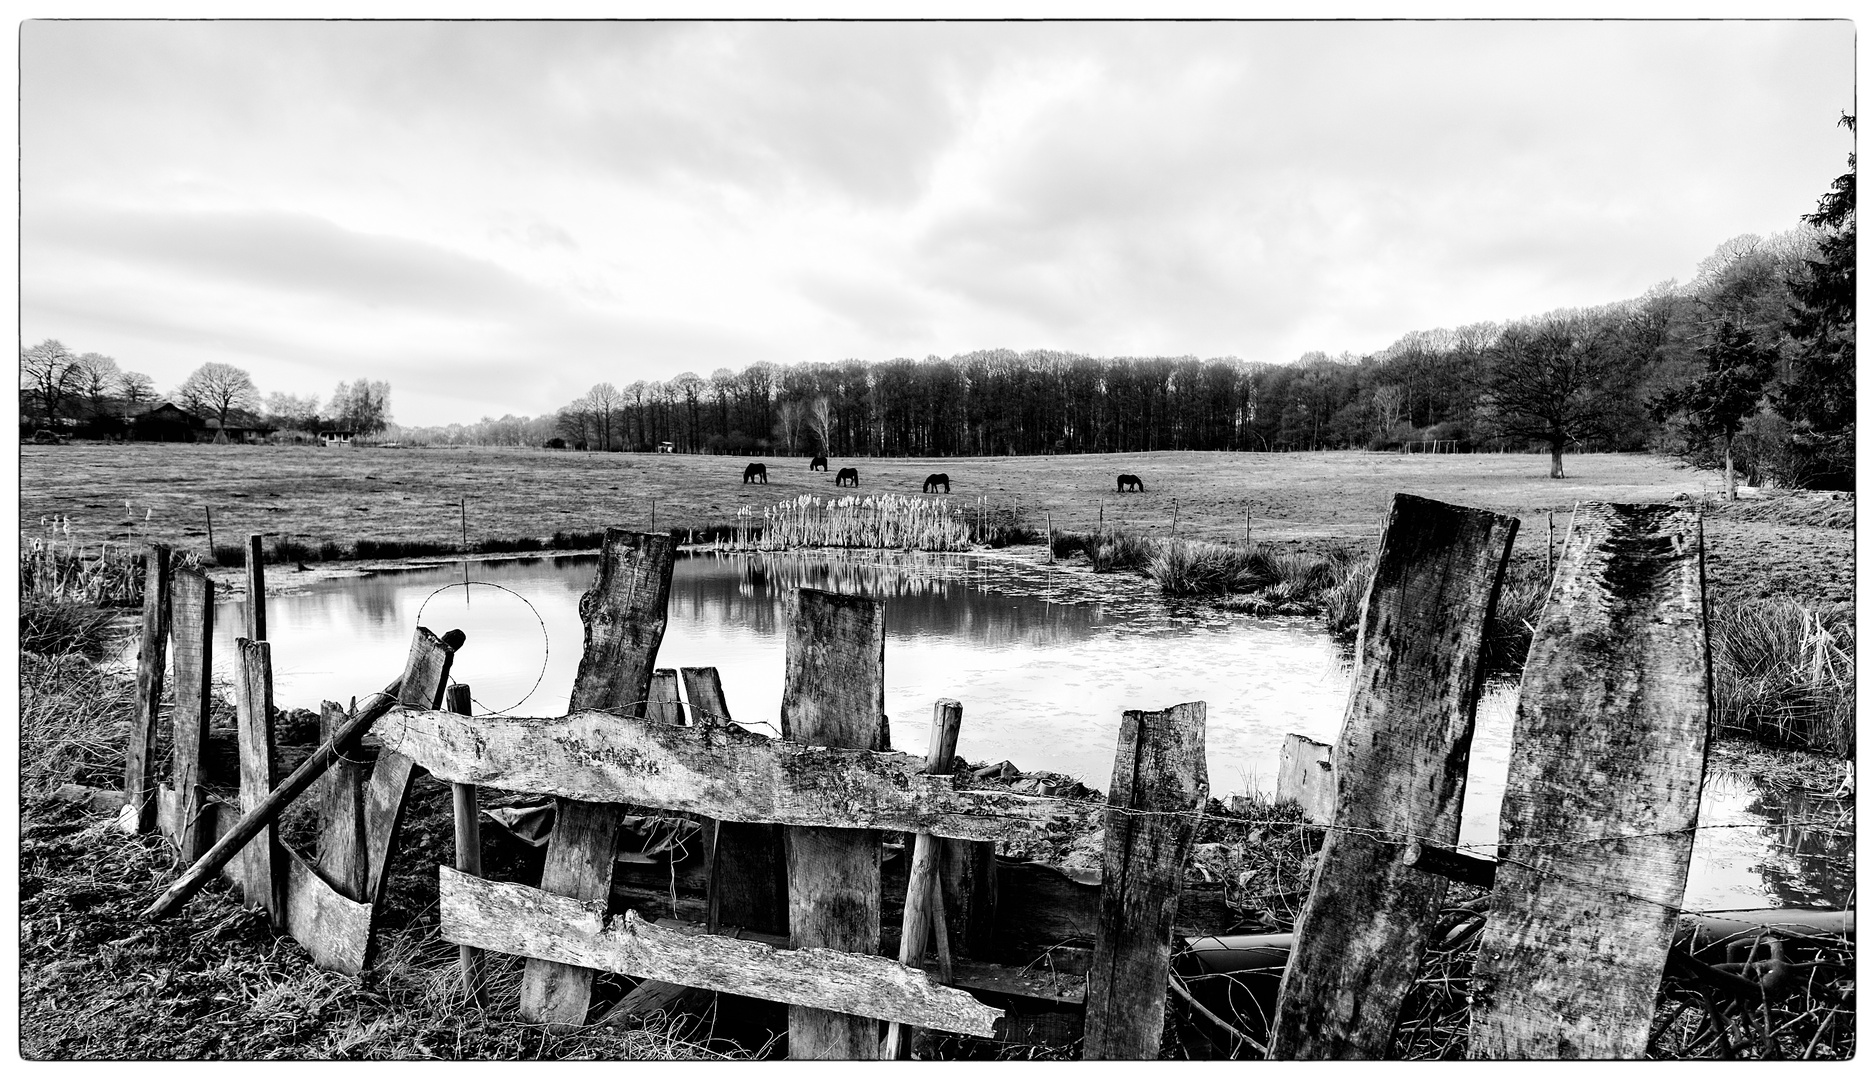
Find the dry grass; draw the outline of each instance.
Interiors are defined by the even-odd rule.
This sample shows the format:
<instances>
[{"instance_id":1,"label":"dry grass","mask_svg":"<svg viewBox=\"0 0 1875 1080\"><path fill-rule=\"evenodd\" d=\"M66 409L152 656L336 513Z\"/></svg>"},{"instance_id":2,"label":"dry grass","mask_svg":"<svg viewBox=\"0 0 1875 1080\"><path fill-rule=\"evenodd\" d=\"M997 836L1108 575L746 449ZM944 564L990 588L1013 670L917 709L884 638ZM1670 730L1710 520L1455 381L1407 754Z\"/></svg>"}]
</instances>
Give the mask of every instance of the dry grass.
<instances>
[{"instance_id":1,"label":"dry grass","mask_svg":"<svg viewBox=\"0 0 1875 1080\"><path fill-rule=\"evenodd\" d=\"M1744 734L1767 743L1821 750L1843 757L1852 756L1854 739L1855 643L1853 612L1842 606L1815 606L1782 599L1713 605L1709 626L1717 723L1722 730Z\"/></svg>"}]
</instances>

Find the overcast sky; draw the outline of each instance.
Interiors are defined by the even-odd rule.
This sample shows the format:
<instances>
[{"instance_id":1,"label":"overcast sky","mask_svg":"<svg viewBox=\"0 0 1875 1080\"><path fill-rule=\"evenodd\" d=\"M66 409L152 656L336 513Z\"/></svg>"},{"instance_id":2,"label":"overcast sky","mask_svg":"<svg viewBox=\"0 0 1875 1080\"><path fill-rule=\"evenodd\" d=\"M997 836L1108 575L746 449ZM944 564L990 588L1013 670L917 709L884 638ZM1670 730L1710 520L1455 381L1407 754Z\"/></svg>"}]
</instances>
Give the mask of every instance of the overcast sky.
<instances>
[{"instance_id":1,"label":"overcast sky","mask_svg":"<svg viewBox=\"0 0 1875 1080\"><path fill-rule=\"evenodd\" d=\"M1664 278L1684 279L1724 239L1791 229L1843 168L1853 140L1835 121L1854 106L1853 25L1846 22L1040 23L441 23L31 22L21 26L21 339L108 354L168 391L205 360L245 367L262 390L328 396L338 380L388 379L396 420L410 426L549 412L591 387L769 361L888 360L1000 347L1290 362L1309 350L1373 352L1406 332L1635 297Z\"/></svg>"}]
</instances>

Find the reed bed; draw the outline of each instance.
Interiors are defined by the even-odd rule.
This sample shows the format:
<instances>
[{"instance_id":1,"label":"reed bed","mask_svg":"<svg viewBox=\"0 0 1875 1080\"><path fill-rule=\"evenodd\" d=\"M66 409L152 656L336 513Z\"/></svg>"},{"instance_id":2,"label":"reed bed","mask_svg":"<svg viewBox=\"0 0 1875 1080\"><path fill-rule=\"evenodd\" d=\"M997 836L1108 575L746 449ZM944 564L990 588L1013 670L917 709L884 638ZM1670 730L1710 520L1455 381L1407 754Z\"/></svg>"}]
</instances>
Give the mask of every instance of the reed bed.
<instances>
[{"instance_id":1,"label":"reed bed","mask_svg":"<svg viewBox=\"0 0 1875 1080\"><path fill-rule=\"evenodd\" d=\"M814 495L804 495L760 509L745 507L740 510L732 544L740 549L777 550L808 547L866 548L934 551L967 551L973 544L973 527L962 508L949 502L889 494L824 499Z\"/></svg>"},{"instance_id":2,"label":"reed bed","mask_svg":"<svg viewBox=\"0 0 1875 1080\"><path fill-rule=\"evenodd\" d=\"M1772 745L1802 747L1848 757L1853 754L1854 726L1855 654L1853 611L1844 605L1813 605L1783 598L1714 605L1709 621L1717 722L1721 729L1741 733Z\"/></svg>"},{"instance_id":3,"label":"reed bed","mask_svg":"<svg viewBox=\"0 0 1875 1080\"><path fill-rule=\"evenodd\" d=\"M145 566L141 549L115 543L81 544L70 539L70 521L53 519L46 522L46 532L38 537L21 532L19 588L21 595L37 595L53 599L116 606L140 604Z\"/></svg>"}]
</instances>

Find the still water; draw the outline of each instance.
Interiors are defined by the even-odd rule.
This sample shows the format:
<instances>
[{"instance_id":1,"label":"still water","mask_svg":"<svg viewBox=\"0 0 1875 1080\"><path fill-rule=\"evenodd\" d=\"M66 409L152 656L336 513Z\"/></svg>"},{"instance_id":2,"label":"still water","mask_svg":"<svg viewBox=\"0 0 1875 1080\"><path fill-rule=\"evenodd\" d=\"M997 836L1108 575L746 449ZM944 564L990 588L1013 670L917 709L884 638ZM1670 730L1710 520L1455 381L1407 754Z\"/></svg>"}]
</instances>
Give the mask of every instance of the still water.
<instances>
[{"instance_id":1,"label":"still water","mask_svg":"<svg viewBox=\"0 0 1875 1080\"><path fill-rule=\"evenodd\" d=\"M1260 619L1168 604L1131 579L1044 567L1001 556L880 555L833 559L817 556L704 554L677 560L659 667L715 666L735 721L775 734L782 692L784 596L801 586L872 595L886 601L886 706L894 749L923 754L933 702L951 696L965 705L958 753L973 761L1010 760L1023 769L1063 772L1105 790L1122 711L1206 701L1209 776L1213 796L1273 790L1282 739L1291 732L1332 743L1340 726L1351 674L1338 648L1309 621ZM470 563L458 564L333 580L269 600L267 614L278 706L317 708L320 701L361 697L397 677L414 626L465 631L453 678L470 685L477 714L549 716L564 713L582 647L577 601L592 582L595 556ZM1783 822L1799 819L1744 778L1715 778L1707 786L1702 825L1696 847L1686 906L1711 909L1794 903L1840 905L1847 882L1827 880ZM1482 844L1494 839L1515 707L1515 686L1494 686L1479 709L1462 841ZM231 673L244 604L236 600L217 612L215 668Z\"/></svg>"}]
</instances>

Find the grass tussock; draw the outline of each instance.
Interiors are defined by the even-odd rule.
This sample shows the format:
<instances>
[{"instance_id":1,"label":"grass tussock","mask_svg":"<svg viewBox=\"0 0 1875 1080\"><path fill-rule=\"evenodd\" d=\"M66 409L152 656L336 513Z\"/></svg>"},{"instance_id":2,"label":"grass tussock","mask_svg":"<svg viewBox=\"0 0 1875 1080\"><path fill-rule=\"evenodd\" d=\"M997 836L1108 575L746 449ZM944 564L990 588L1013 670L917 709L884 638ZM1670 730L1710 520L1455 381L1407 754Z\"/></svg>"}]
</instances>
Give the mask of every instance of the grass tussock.
<instances>
[{"instance_id":1,"label":"grass tussock","mask_svg":"<svg viewBox=\"0 0 1875 1080\"><path fill-rule=\"evenodd\" d=\"M1708 630L1713 664L1715 705L1719 727L1772 745L1802 747L1849 757L1854 749L1855 652L1853 611L1844 605L1814 605L1779 599L1716 605L1710 613Z\"/></svg>"},{"instance_id":2,"label":"grass tussock","mask_svg":"<svg viewBox=\"0 0 1875 1080\"><path fill-rule=\"evenodd\" d=\"M20 652L51 656L76 655L91 659L103 658L113 641L114 612L83 601L57 599L35 594L22 594L20 602Z\"/></svg>"},{"instance_id":3,"label":"grass tussock","mask_svg":"<svg viewBox=\"0 0 1875 1080\"><path fill-rule=\"evenodd\" d=\"M125 744L135 708L134 683L100 673L82 655L71 653L49 655L23 651L20 660L19 704L20 778L22 792L35 792L57 783L76 782L94 786L121 787Z\"/></svg>"},{"instance_id":4,"label":"grass tussock","mask_svg":"<svg viewBox=\"0 0 1875 1080\"><path fill-rule=\"evenodd\" d=\"M1062 531L1055 534L1053 549L1056 558L1065 558L1078 553L1085 554L1096 573L1146 569L1159 549L1159 542L1137 533L1114 530L1094 533Z\"/></svg>"},{"instance_id":5,"label":"grass tussock","mask_svg":"<svg viewBox=\"0 0 1875 1080\"><path fill-rule=\"evenodd\" d=\"M1145 568L1165 596L1176 597L1227 597L1221 605L1227 609L1258 615L1300 615L1323 611L1332 591L1342 586L1356 560L1342 551L1323 557L1299 552L1274 550L1255 543L1173 540L1159 545Z\"/></svg>"}]
</instances>

